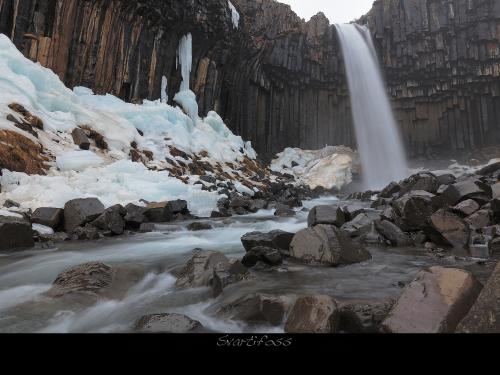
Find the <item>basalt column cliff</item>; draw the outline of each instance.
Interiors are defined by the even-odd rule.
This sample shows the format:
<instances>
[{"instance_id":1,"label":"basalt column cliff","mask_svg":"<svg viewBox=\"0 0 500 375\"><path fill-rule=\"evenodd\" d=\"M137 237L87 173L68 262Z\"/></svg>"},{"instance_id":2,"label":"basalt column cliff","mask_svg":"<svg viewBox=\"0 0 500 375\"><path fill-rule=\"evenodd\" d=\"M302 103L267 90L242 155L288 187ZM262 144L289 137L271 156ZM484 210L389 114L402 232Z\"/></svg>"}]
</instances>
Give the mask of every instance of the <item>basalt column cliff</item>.
<instances>
[{"instance_id":1,"label":"basalt column cliff","mask_svg":"<svg viewBox=\"0 0 500 375\"><path fill-rule=\"evenodd\" d=\"M131 101L160 98L162 76L168 77L170 98L178 89L181 79L176 63L178 40L189 31L193 36L193 66L191 86L197 95L201 115L212 109L216 109L236 133L251 141L262 157L270 158L285 147L318 148L328 145L355 145L350 108L342 58L335 29L321 13L306 22L297 17L288 6L269 0L231 0L241 16L238 28L233 25L230 6L226 0L158 1L80 0L0 0L0 31L10 37L25 55L54 70L70 87L80 85L90 87L97 93L109 92ZM464 150L500 143L500 2L496 0L378 0L370 12L358 21L368 25L372 31L385 72L399 124L411 156L429 155L438 150Z\"/></svg>"}]
</instances>

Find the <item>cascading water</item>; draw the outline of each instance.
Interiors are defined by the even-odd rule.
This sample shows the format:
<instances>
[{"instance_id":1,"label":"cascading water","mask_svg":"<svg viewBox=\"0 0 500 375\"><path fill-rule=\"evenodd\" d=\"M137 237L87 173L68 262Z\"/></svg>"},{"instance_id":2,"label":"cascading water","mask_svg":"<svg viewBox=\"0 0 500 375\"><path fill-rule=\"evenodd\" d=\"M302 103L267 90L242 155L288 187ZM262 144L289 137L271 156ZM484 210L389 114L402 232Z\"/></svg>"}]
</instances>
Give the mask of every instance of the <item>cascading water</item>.
<instances>
[{"instance_id":1,"label":"cascading water","mask_svg":"<svg viewBox=\"0 0 500 375\"><path fill-rule=\"evenodd\" d=\"M395 120L383 80L378 60L370 32L366 27L354 24L338 24L336 27L343 52L349 89L356 136L363 169L363 176L365 187L371 189L378 189L382 188L392 181L399 181L407 176L407 163L403 144Z\"/></svg>"}]
</instances>

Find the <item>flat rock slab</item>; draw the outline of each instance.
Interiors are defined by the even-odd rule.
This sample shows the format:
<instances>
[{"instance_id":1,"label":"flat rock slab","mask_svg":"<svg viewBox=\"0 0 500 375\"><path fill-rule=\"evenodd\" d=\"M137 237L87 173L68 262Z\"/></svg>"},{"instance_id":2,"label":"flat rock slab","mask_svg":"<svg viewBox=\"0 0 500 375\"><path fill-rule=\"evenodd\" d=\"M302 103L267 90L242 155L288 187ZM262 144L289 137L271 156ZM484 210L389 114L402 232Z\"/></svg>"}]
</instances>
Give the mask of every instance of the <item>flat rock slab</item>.
<instances>
[{"instance_id":1,"label":"flat rock slab","mask_svg":"<svg viewBox=\"0 0 500 375\"><path fill-rule=\"evenodd\" d=\"M486 284L474 305L466 316L460 323L457 329L457 332L462 333L500 333L500 263L499 263Z\"/></svg>"},{"instance_id":2,"label":"flat rock slab","mask_svg":"<svg viewBox=\"0 0 500 375\"><path fill-rule=\"evenodd\" d=\"M346 220L344 211L340 207L330 206L315 206L310 212L308 216L308 226L313 227L320 224L334 225L338 227L342 226Z\"/></svg>"},{"instance_id":3,"label":"flat rock slab","mask_svg":"<svg viewBox=\"0 0 500 375\"><path fill-rule=\"evenodd\" d=\"M413 282L408 285L387 318L382 325L382 331L389 333L453 333L460 322L469 311L481 291L482 286L470 272L458 269L438 267L432 267L428 270L421 271Z\"/></svg>"},{"instance_id":4,"label":"flat rock slab","mask_svg":"<svg viewBox=\"0 0 500 375\"><path fill-rule=\"evenodd\" d=\"M146 333L192 333L200 331L203 327L200 322L192 319L187 316L179 314L153 314L144 316L137 321L135 328L136 331Z\"/></svg>"},{"instance_id":5,"label":"flat rock slab","mask_svg":"<svg viewBox=\"0 0 500 375\"><path fill-rule=\"evenodd\" d=\"M285 326L285 333L336 333L338 328L340 319L340 314L338 306L335 300L329 296L321 295L316 295L312 296L302 296L297 299L290 313Z\"/></svg>"}]
</instances>

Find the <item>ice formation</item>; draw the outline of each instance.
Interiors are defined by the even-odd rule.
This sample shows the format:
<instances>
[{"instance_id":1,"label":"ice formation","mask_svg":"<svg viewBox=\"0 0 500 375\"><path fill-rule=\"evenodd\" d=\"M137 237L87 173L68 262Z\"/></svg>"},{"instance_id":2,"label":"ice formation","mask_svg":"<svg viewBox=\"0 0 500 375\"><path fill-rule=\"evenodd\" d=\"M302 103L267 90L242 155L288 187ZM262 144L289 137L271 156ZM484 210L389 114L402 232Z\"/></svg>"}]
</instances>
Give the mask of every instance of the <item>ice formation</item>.
<instances>
[{"instance_id":1,"label":"ice formation","mask_svg":"<svg viewBox=\"0 0 500 375\"><path fill-rule=\"evenodd\" d=\"M161 89L161 102L165 104L169 103L168 102L168 81L167 77L163 76L162 78Z\"/></svg>"},{"instance_id":2,"label":"ice formation","mask_svg":"<svg viewBox=\"0 0 500 375\"><path fill-rule=\"evenodd\" d=\"M353 177L353 172L358 172L359 166L359 160L357 154L347 147L339 146L328 146L320 150L304 150L297 148L287 148L272 161L271 170L277 172L291 174L296 178L297 183L306 185L313 189L317 187L322 187L328 189L336 188L340 189L351 182Z\"/></svg>"},{"instance_id":3,"label":"ice formation","mask_svg":"<svg viewBox=\"0 0 500 375\"><path fill-rule=\"evenodd\" d=\"M240 19L240 15L234 5L228 0L228 5L231 11L231 14L233 26L234 28L238 28L239 26Z\"/></svg>"},{"instance_id":4,"label":"ice formation","mask_svg":"<svg viewBox=\"0 0 500 375\"><path fill-rule=\"evenodd\" d=\"M202 160L212 165L218 165L229 174L233 172L225 163L240 163L246 158L255 159L256 155L250 144L231 132L217 113L209 112L206 118L199 118L195 95L189 89L191 39L190 34L181 40L180 57L184 80L184 89L176 97L176 101L182 103L183 110L160 101L144 101L142 105L127 103L112 95L95 95L89 88L77 87L72 90L68 89L52 71L25 58L5 35L0 35L0 129L18 133L40 145L50 160L47 176L28 175L4 170L1 178L2 188L0 203L10 198L21 203L23 208L35 208L43 206L62 207L66 201L78 197L97 196L108 206L118 203L138 202L142 199L153 201L173 199L187 199L194 212L205 214L216 207L217 193L202 192L200 186L192 186L200 178L189 175L184 176L185 183L169 176L167 159L178 160L171 150L179 150L189 155L203 155ZM44 129L37 131L38 138L20 129L6 116L20 116L8 107L12 103L20 104L33 115L37 116L43 121ZM105 151L92 146L90 151L79 150L70 134L77 127L84 127L102 135L108 147ZM144 161L145 165L130 161L133 148L151 154L153 159ZM166 79L161 90L166 93Z\"/></svg>"}]
</instances>

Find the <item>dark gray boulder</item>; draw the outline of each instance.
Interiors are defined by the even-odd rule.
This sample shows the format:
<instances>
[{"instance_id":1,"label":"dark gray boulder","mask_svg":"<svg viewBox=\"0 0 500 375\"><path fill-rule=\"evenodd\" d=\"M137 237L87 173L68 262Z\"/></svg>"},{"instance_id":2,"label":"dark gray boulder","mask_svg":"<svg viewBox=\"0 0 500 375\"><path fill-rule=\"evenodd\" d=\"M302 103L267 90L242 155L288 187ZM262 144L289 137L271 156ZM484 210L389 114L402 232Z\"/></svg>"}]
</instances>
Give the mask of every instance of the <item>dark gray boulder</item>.
<instances>
[{"instance_id":1,"label":"dark gray boulder","mask_svg":"<svg viewBox=\"0 0 500 375\"><path fill-rule=\"evenodd\" d=\"M105 209L104 205L96 198L87 198L83 199L77 199L67 202L64 208L64 227L66 232L70 234L77 228L93 221L103 213L104 213Z\"/></svg>"},{"instance_id":2,"label":"dark gray boulder","mask_svg":"<svg viewBox=\"0 0 500 375\"><path fill-rule=\"evenodd\" d=\"M0 216L0 251L14 251L26 249L34 247L34 242L31 224L21 219Z\"/></svg>"},{"instance_id":3,"label":"dark gray boulder","mask_svg":"<svg viewBox=\"0 0 500 375\"><path fill-rule=\"evenodd\" d=\"M270 266L274 266L279 265L283 262L283 257L279 250L271 248L265 247L255 247L247 252L242 261L243 265L249 268L254 267L258 262L262 262Z\"/></svg>"},{"instance_id":4,"label":"dark gray boulder","mask_svg":"<svg viewBox=\"0 0 500 375\"><path fill-rule=\"evenodd\" d=\"M129 204L125 207L126 213L124 218L126 225L134 229L138 229L143 223L147 222L146 212L148 208L132 204Z\"/></svg>"},{"instance_id":5,"label":"dark gray boulder","mask_svg":"<svg viewBox=\"0 0 500 375\"><path fill-rule=\"evenodd\" d=\"M105 231L109 231L115 235L119 235L123 234L126 223L124 217L127 212L123 206L119 205L116 205L109 208L95 220L90 224L97 228Z\"/></svg>"},{"instance_id":6,"label":"dark gray boulder","mask_svg":"<svg viewBox=\"0 0 500 375\"><path fill-rule=\"evenodd\" d=\"M57 230L61 226L63 219L64 213L63 209L57 208L42 207L35 210L31 216L31 222L37 224L43 225L51 228Z\"/></svg>"},{"instance_id":7,"label":"dark gray boulder","mask_svg":"<svg viewBox=\"0 0 500 375\"><path fill-rule=\"evenodd\" d=\"M72 137L74 142L80 149L85 150L89 150L90 148L90 141L85 132L80 128L75 128L72 132Z\"/></svg>"},{"instance_id":8,"label":"dark gray boulder","mask_svg":"<svg viewBox=\"0 0 500 375\"><path fill-rule=\"evenodd\" d=\"M255 247L259 247L259 246L272 248L280 250L287 252L289 251L290 244L295 234L279 230L275 230L267 233L259 232L253 232L245 234L241 239L244 248L248 251Z\"/></svg>"},{"instance_id":9,"label":"dark gray boulder","mask_svg":"<svg viewBox=\"0 0 500 375\"><path fill-rule=\"evenodd\" d=\"M375 221L375 227L378 233L379 233L393 246L403 247L406 246L411 246L413 243L412 239L405 233L396 225L386 220Z\"/></svg>"},{"instance_id":10,"label":"dark gray boulder","mask_svg":"<svg viewBox=\"0 0 500 375\"><path fill-rule=\"evenodd\" d=\"M316 206L309 212L308 219L308 226L313 227L316 225L321 224L334 225L340 227L344 224L346 220L344 211L340 207L330 206Z\"/></svg>"}]
</instances>

